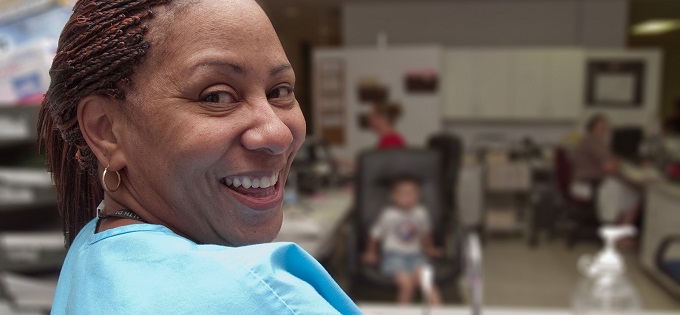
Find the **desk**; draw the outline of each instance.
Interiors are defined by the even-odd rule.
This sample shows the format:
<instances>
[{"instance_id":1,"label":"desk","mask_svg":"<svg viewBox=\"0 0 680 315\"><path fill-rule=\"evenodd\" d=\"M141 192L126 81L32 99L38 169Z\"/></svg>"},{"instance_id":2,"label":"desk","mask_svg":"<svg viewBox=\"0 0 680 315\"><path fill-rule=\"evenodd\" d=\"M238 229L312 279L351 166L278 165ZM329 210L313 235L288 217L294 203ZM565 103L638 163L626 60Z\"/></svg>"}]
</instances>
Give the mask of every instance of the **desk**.
<instances>
[{"instance_id":1,"label":"desk","mask_svg":"<svg viewBox=\"0 0 680 315\"><path fill-rule=\"evenodd\" d=\"M312 197L306 197L297 205L284 207L284 217L282 226L280 232L274 242L294 242L303 248L318 260L328 257L332 251L334 238L337 234L340 226L345 220L351 211L353 196L349 191L341 190L334 190L320 193Z\"/></svg>"},{"instance_id":2,"label":"desk","mask_svg":"<svg viewBox=\"0 0 680 315\"><path fill-rule=\"evenodd\" d=\"M368 304L359 304L360 309L367 315L418 315L423 314L420 306L407 307L394 305ZM483 310L483 315L572 315L571 310L557 309L532 309L510 308L490 307ZM431 310L431 315L471 315L471 310L467 307L444 307ZM639 315L678 315L680 312L645 312Z\"/></svg>"},{"instance_id":3,"label":"desk","mask_svg":"<svg viewBox=\"0 0 680 315\"><path fill-rule=\"evenodd\" d=\"M680 296L680 287L657 269L656 262L656 255L660 244L665 237L680 234L680 185L669 182L655 169L648 167L639 167L629 163L622 163L619 175L623 180L644 190L645 194L644 221L640 260L645 271L653 278L676 296Z\"/></svg>"},{"instance_id":4,"label":"desk","mask_svg":"<svg viewBox=\"0 0 680 315\"><path fill-rule=\"evenodd\" d=\"M680 287L665 275L658 270L656 263L656 255L660 244L665 237L680 234L680 185L674 184L667 182L652 183L647 185L646 194L645 216L642 241L641 259L643 267L652 277L669 290L677 297L680 297Z\"/></svg>"},{"instance_id":5,"label":"desk","mask_svg":"<svg viewBox=\"0 0 680 315\"><path fill-rule=\"evenodd\" d=\"M627 162L622 162L619 173L619 177L630 184L637 186L644 186L648 184L657 183L664 183L665 181L662 176L658 170L652 167L643 167Z\"/></svg>"}]
</instances>

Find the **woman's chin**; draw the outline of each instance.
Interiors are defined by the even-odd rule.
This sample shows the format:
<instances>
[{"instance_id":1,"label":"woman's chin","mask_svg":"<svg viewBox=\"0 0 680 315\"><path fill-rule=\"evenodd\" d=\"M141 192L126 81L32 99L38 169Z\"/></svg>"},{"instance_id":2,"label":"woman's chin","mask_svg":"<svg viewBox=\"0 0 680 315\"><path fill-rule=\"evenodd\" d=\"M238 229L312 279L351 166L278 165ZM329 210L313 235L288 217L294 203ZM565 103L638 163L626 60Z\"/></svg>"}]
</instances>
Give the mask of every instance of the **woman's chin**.
<instances>
[{"instance_id":1,"label":"woman's chin","mask_svg":"<svg viewBox=\"0 0 680 315\"><path fill-rule=\"evenodd\" d=\"M283 218L281 206L267 211L266 215L260 210L254 210L258 215L254 216L250 216L243 221L240 229L240 239L238 242L237 246L259 244L272 242L277 236L281 228Z\"/></svg>"}]
</instances>

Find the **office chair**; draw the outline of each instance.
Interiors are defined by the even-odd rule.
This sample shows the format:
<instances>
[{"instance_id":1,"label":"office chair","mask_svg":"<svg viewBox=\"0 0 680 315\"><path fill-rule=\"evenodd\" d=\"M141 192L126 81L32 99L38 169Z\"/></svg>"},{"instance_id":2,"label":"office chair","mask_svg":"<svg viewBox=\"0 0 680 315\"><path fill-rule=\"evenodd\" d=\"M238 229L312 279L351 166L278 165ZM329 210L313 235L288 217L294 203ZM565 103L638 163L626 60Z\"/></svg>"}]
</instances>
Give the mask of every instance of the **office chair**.
<instances>
[{"instance_id":1,"label":"office chair","mask_svg":"<svg viewBox=\"0 0 680 315\"><path fill-rule=\"evenodd\" d=\"M674 257L676 258L670 257L669 253L673 245L680 248L680 235L672 235L663 239L658 248L656 254L656 265L659 270L675 282L676 285L680 285L680 258Z\"/></svg>"},{"instance_id":2,"label":"office chair","mask_svg":"<svg viewBox=\"0 0 680 315\"><path fill-rule=\"evenodd\" d=\"M573 179L573 173L572 162L568 152L565 148L559 147L555 149L554 160L555 173L557 189L564 205L562 214L570 226L567 232L567 245L570 249L580 240L598 240L598 229L600 225L600 221L597 215L595 198L597 189L597 183L592 183L593 198L588 200L577 197L572 194L571 186Z\"/></svg>"},{"instance_id":3,"label":"office chair","mask_svg":"<svg viewBox=\"0 0 680 315\"><path fill-rule=\"evenodd\" d=\"M366 266L359 260L365 248L371 228L384 208L388 204L389 186L390 179L399 175L409 175L418 178L422 184L422 202L427 207L432 223L432 234L436 245L446 250L445 257L431 262L435 269L434 282L441 284L457 279L461 270L460 240L456 226L450 226L442 219L445 212L450 210L445 208L444 193L444 175L439 153L433 150L415 149L395 149L363 152L359 157L358 172L356 176L355 209L350 230L346 235L349 279L352 287L351 292L356 288L364 289L368 287L396 292L396 287L391 278L382 274L377 266Z\"/></svg>"},{"instance_id":4,"label":"office chair","mask_svg":"<svg viewBox=\"0 0 680 315\"><path fill-rule=\"evenodd\" d=\"M461 139L456 135L445 133L441 133L430 137L428 141L428 148L438 151L440 155L440 159L443 171L443 177L444 193L443 191L445 209L450 209L444 213L443 219L449 222L456 216L452 215L456 212L456 192L460 170L462 163L463 144Z\"/></svg>"}]
</instances>

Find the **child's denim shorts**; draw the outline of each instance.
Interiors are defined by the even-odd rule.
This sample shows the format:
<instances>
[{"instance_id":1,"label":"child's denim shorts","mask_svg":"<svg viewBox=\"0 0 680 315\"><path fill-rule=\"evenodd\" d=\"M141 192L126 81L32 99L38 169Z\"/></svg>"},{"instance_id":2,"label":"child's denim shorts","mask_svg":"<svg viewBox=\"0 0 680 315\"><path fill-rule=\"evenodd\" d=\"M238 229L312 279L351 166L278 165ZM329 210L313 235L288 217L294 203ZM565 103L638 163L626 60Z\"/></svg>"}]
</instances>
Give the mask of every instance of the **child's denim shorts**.
<instances>
[{"instance_id":1,"label":"child's denim shorts","mask_svg":"<svg viewBox=\"0 0 680 315\"><path fill-rule=\"evenodd\" d=\"M403 272L413 272L427 263L424 257L421 253L408 253L410 254L395 252L384 252L381 263L381 272L387 275L392 275L396 273Z\"/></svg>"}]
</instances>

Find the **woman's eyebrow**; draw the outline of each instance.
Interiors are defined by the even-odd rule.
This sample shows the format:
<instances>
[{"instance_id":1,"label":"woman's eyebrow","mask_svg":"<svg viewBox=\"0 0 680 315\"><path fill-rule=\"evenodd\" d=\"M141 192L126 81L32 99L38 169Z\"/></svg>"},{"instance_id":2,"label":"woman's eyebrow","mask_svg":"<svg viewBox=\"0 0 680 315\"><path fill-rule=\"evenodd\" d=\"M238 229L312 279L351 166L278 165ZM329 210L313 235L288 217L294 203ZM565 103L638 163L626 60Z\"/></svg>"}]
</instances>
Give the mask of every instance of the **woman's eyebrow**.
<instances>
[{"instance_id":1,"label":"woman's eyebrow","mask_svg":"<svg viewBox=\"0 0 680 315\"><path fill-rule=\"evenodd\" d=\"M246 74L245 68L237 64L228 61L220 60L205 60L195 64L192 68L193 71L200 68L205 67L216 67L222 69L228 69L233 72L237 74L242 76ZM284 63L286 64L281 64L270 69L269 74L271 76L275 76L283 72L288 70L292 70L292 65L288 63Z\"/></svg>"},{"instance_id":2,"label":"woman's eyebrow","mask_svg":"<svg viewBox=\"0 0 680 315\"><path fill-rule=\"evenodd\" d=\"M292 66L289 64L282 64L280 65L275 67L271 69L269 73L271 77L272 76L275 76L280 73L284 71L292 69Z\"/></svg>"},{"instance_id":3,"label":"woman's eyebrow","mask_svg":"<svg viewBox=\"0 0 680 315\"><path fill-rule=\"evenodd\" d=\"M237 64L228 61L220 60L205 60L195 64L192 68L192 72L200 68L207 67L216 67L220 69L227 69L241 76L246 75L246 70L241 66Z\"/></svg>"}]
</instances>

